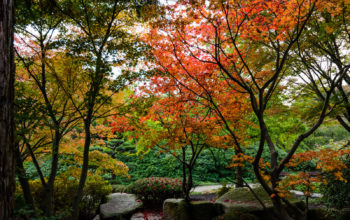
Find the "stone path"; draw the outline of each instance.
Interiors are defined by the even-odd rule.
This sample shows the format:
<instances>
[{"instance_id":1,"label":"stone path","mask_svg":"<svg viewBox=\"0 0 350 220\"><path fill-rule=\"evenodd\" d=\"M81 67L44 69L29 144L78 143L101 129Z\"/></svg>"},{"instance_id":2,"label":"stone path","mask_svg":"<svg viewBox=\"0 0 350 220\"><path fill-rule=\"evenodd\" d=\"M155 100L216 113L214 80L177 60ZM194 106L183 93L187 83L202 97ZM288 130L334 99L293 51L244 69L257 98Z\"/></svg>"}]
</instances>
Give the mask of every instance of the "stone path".
<instances>
[{"instance_id":1,"label":"stone path","mask_svg":"<svg viewBox=\"0 0 350 220\"><path fill-rule=\"evenodd\" d=\"M201 193L209 192L207 193L209 193L222 187L222 185L210 185L206 186L198 186L193 189L192 192ZM322 197L322 194L318 193L311 193L311 197L318 198ZM291 190L291 192L299 196L303 196L303 192L294 190ZM253 189L257 184L250 184L250 185ZM229 185L227 186L231 186L233 185Z\"/></svg>"},{"instance_id":2,"label":"stone path","mask_svg":"<svg viewBox=\"0 0 350 220\"><path fill-rule=\"evenodd\" d=\"M198 186L193 189L192 192L200 193L209 192L216 190L222 187L222 185L209 185L207 186Z\"/></svg>"}]
</instances>

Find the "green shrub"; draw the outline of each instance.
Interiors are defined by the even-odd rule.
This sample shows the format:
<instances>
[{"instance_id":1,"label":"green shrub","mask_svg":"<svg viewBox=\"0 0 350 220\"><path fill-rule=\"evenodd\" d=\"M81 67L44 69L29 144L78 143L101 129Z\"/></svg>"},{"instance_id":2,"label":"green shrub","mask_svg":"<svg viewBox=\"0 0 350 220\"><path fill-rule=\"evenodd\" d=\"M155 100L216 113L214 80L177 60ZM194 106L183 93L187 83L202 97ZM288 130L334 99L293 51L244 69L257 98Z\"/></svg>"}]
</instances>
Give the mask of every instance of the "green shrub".
<instances>
[{"instance_id":1,"label":"green shrub","mask_svg":"<svg viewBox=\"0 0 350 220\"><path fill-rule=\"evenodd\" d=\"M182 194L182 181L178 179L169 178L155 177L146 178L140 179L136 181L128 186L128 192L135 194L141 199L142 199L145 204L150 204L155 205L162 204L163 201L168 198L179 198Z\"/></svg>"},{"instance_id":2,"label":"green shrub","mask_svg":"<svg viewBox=\"0 0 350 220\"><path fill-rule=\"evenodd\" d=\"M122 184L131 183L142 178L155 177L182 178L182 165L176 158L169 154L159 154L158 149L152 149L147 153L141 156L134 155L132 150L126 151L123 149L120 153L116 155L116 159L121 161L127 165L129 169L129 174L132 178L127 178L109 179L110 183L115 184ZM234 153L234 150L230 149L225 151L220 149L213 149L211 150L205 149L197 160L196 165L193 171L193 180L195 183L210 182L215 183L223 181L228 177L232 178L235 174L234 170L226 167L231 163L231 157ZM130 148L135 150L135 146L131 144ZM214 154L216 162L212 159ZM139 167L144 167L144 169L139 169ZM246 172L245 175L249 173Z\"/></svg>"},{"instance_id":3,"label":"green shrub","mask_svg":"<svg viewBox=\"0 0 350 220\"><path fill-rule=\"evenodd\" d=\"M80 216L87 219L93 216L98 207L100 203L104 201L106 196L112 192L112 187L107 181L103 180L101 176L95 175L89 175L86 181L80 206ZM72 205L73 201L78 185L78 180L70 178L66 176L61 175L56 178L55 183L54 193L55 203L55 211L57 214L64 213L68 214L71 210ZM46 193L44 188L39 180L33 180L35 181L30 181L30 185L35 202L37 206L41 209L43 209L45 204L45 200Z\"/></svg>"},{"instance_id":4,"label":"green shrub","mask_svg":"<svg viewBox=\"0 0 350 220\"><path fill-rule=\"evenodd\" d=\"M348 168L342 170L343 174L343 176L346 180L346 182L338 180L337 180L335 176L331 174L327 176L327 184L322 184L321 187L321 192L323 195L323 199L322 197L323 203L324 203L329 207L335 208L339 210L346 207L350 207L350 183L349 185L350 177L350 157L348 156L347 156L343 158L344 162Z\"/></svg>"}]
</instances>

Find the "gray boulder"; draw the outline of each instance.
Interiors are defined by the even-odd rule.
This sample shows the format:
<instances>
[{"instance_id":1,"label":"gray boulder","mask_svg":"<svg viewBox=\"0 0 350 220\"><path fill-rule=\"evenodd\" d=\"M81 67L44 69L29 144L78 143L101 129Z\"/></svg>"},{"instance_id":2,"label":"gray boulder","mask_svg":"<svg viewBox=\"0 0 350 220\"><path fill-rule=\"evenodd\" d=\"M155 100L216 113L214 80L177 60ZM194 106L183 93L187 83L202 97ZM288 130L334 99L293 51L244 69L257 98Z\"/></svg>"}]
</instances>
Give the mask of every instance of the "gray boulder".
<instances>
[{"instance_id":1,"label":"gray boulder","mask_svg":"<svg viewBox=\"0 0 350 220\"><path fill-rule=\"evenodd\" d=\"M107 203L101 205L100 208L100 216L101 220L115 220L130 219L130 218L134 212L135 213L138 209L140 209L143 205L141 201L137 199L136 195L132 194L120 193L114 193L110 195L109 195L107 199Z\"/></svg>"},{"instance_id":2,"label":"gray boulder","mask_svg":"<svg viewBox=\"0 0 350 220\"><path fill-rule=\"evenodd\" d=\"M253 189L256 194L263 202L266 208L265 210L257 199L251 192L248 188L236 188L232 189L216 200L215 205L218 213L223 213L223 219L227 220L246 219L255 219L268 220L275 219L274 214L274 208L271 200L269 196L266 192L262 187L257 187ZM299 200L295 197L290 197L289 201L300 209L304 210L305 206L304 202ZM305 218L304 216L299 219Z\"/></svg>"}]
</instances>

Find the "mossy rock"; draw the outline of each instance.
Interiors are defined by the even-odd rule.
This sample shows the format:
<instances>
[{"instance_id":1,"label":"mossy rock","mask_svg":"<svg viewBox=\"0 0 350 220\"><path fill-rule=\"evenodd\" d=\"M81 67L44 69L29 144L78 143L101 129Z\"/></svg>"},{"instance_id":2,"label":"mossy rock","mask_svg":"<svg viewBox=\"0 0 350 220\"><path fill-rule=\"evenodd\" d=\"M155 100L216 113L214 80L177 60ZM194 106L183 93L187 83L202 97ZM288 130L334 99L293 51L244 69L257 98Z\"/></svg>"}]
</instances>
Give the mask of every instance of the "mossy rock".
<instances>
[{"instance_id":1,"label":"mossy rock","mask_svg":"<svg viewBox=\"0 0 350 220\"><path fill-rule=\"evenodd\" d=\"M236 211L238 208L238 212L240 210L244 210L248 212L253 211L261 211L264 209L263 208L259 202L251 192L248 188L233 188L223 195L216 200L215 204L217 204L217 207L220 208L220 205L224 209L221 211L225 213L231 210ZM258 187L254 189L254 191L257 195L264 203L267 208L271 208L273 207L272 202L269 196L262 187Z\"/></svg>"},{"instance_id":2,"label":"mossy rock","mask_svg":"<svg viewBox=\"0 0 350 220\"><path fill-rule=\"evenodd\" d=\"M260 219L274 219L273 211L274 209L272 202L269 196L266 192L262 187L257 187L253 189L257 195L264 203L266 208L265 210L253 194L248 188L236 188L232 189L228 192L215 201L215 205L218 213L223 213L226 219L235 219L237 215L240 215L240 213L251 214L250 219L254 216L258 217ZM288 200L299 208L304 209L304 202L299 200L295 197L293 197Z\"/></svg>"},{"instance_id":3,"label":"mossy rock","mask_svg":"<svg viewBox=\"0 0 350 220\"><path fill-rule=\"evenodd\" d=\"M164 220L190 220L190 217L188 211L189 205L190 204L186 203L184 199L166 199L163 204L163 216Z\"/></svg>"},{"instance_id":4,"label":"mossy rock","mask_svg":"<svg viewBox=\"0 0 350 220\"><path fill-rule=\"evenodd\" d=\"M229 191L230 189L231 191L232 187L222 186L224 187L219 188L217 192L217 197L219 198Z\"/></svg>"},{"instance_id":5,"label":"mossy rock","mask_svg":"<svg viewBox=\"0 0 350 220\"><path fill-rule=\"evenodd\" d=\"M213 203L212 202L204 201L194 201L190 202L189 210L189 214L193 220L210 220L216 216L217 214L216 210Z\"/></svg>"},{"instance_id":6,"label":"mossy rock","mask_svg":"<svg viewBox=\"0 0 350 220\"><path fill-rule=\"evenodd\" d=\"M163 210L163 215L165 220L210 220L214 218L217 214L213 203L206 201L191 201L190 203L186 203L185 200L181 199L168 199L164 201Z\"/></svg>"}]
</instances>

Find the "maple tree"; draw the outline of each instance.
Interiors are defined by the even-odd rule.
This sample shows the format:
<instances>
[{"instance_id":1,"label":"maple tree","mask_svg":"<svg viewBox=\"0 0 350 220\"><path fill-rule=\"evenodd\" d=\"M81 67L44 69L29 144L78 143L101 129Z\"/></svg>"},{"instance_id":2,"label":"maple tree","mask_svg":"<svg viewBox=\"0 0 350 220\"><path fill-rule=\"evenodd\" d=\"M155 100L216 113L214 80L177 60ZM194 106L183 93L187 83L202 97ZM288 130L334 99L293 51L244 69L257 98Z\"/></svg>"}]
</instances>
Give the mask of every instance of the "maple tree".
<instances>
[{"instance_id":1,"label":"maple tree","mask_svg":"<svg viewBox=\"0 0 350 220\"><path fill-rule=\"evenodd\" d=\"M138 143L137 141L138 148L143 148L150 149L155 148L161 153L168 153L175 157L182 165L182 185L184 197L189 202L189 193L193 186L193 179L192 174L197 160L203 150L210 147L227 148L227 143L222 140L226 139L225 134L220 134L223 128L216 123L217 119L213 115L194 103L187 103L181 102L175 97L169 97L158 100L152 107L148 115L142 119L142 126L137 133ZM144 119L149 118L148 121Z\"/></svg>"},{"instance_id":2,"label":"maple tree","mask_svg":"<svg viewBox=\"0 0 350 220\"><path fill-rule=\"evenodd\" d=\"M128 61L127 65L130 69L137 64L137 59L142 51L142 46L138 43L136 35L130 33L129 30L138 20L137 12L141 9L148 6L153 5L153 2L111 1L68 1L55 1L55 8L65 16L67 22L73 26L71 35L67 35L67 46L72 48L71 53L73 56L83 58L82 61L86 66L85 76L88 84L82 100L77 100L73 98L74 94L65 89L66 94L72 102L84 124L85 137L83 158L82 171L79 180L79 185L75 197L73 205L72 219L78 219L79 203L81 199L83 190L87 176L89 161L89 149L91 145L91 124L98 115L97 111L105 104L107 104L110 96L103 93L103 89L107 87L114 88L114 93L127 84L127 81L134 79L128 73L119 77L123 80L116 80L117 83L111 86L108 85L112 65L123 66ZM78 110L78 106L83 106L84 108Z\"/></svg>"},{"instance_id":3,"label":"maple tree","mask_svg":"<svg viewBox=\"0 0 350 220\"><path fill-rule=\"evenodd\" d=\"M51 173L47 183L44 181L42 182L47 192L46 214L53 215L53 203L54 205L53 193L54 183L57 172L60 143L64 135L72 129L79 118L77 117L76 112L68 99L64 99L64 93L56 79L56 72L55 68L61 68L57 65L56 60L62 60L62 54L53 54L55 40L52 36L61 23L61 18L52 19L41 15L49 12L43 9L43 3L39 1L39 3L33 7L41 8L41 13L32 15L35 21L29 24L18 22L17 27L18 31L16 38L16 53L20 64L17 72L19 80L26 81L27 85L38 90L40 95L35 97L38 102L42 103L44 109L43 113L49 118L45 124L52 132L51 150L52 156ZM27 13L34 8L23 8ZM34 28L32 31L28 30L28 25ZM62 70L62 68L60 74L66 74ZM21 136L25 139L25 133ZM47 25L42 25L43 22Z\"/></svg>"},{"instance_id":4,"label":"maple tree","mask_svg":"<svg viewBox=\"0 0 350 220\"><path fill-rule=\"evenodd\" d=\"M260 1L180 1L173 6L167 6L165 16L155 22L146 40L153 46L156 66L166 75L174 79L176 83L199 98L209 97L210 103L215 108L215 99L210 99L212 93L208 90L204 92L198 92L211 82L211 74L216 74L213 70L217 69L218 74L226 84L224 88L246 94L250 102L252 110L259 121L260 135L259 148L252 162L257 179L271 197L276 210L276 214L281 219L288 219L292 216L303 215L302 211L278 195L278 186L280 179L280 174L290 160L302 141L313 133L322 123L329 112L329 106L332 93L345 76L345 72L339 72L329 77L329 87L325 92L322 110L313 126L303 133L299 135L289 148L287 155L279 162L276 146L271 138L265 119L265 111L269 102L274 95L281 82L287 74L292 61L290 54L303 34L314 12L322 13L326 8L322 1ZM266 144L270 152L269 171L264 173L260 167L261 161L261 156ZM294 213L288 213L281 203L293 208ZM187 85L184 78L194 81L193 88ZM169 80L160 77L160 82ZM230 132L234 140L236 135Z\"/></svg>"},{"instance_id":5,"label":"maple tree","mask_svg":"<svg viewBox=\"0 0 350 220\"><path fill-rule=\"evenodd\" d=\"M128 137L136 141L137 149L139 153L146 153L151 149L174 156L182 165L183 190L185 199L189 200L189 193L193 185L192 174L196 161L203 150L212 147L222 149L232 148L234 144L221 122L219 117L213 109L208 109L201 100L192 100L193 96L180 86L172 84L173 80L159 83L161 77L152 77L152 82L147 86L142 86L133 94L129 96L128 101L129 106L133 111L129 111L125 115L112 117L109 121L112 128L112 132L123 133ZM222 91L226 99L220 104L225 105L231 102L236 102L236 108L222 109L221 113L230 115L230 128L240 132L241 138L243 137L242 127L239 127L239 122L244 121L241 115L234 114L239 109L243 110L244 103L239 103L235 94L227 94ZM211 83L215 86L215 81Z\"/></svg>"},{"instance_id":6,"label":"maple tree","mask_svg":"<svg viewBox=\"0 0 350 220\"><path fill-rule=\"evenodd\" d=\"M16 53L22 68L18 68L17 75L20 80L26 80L30 87L38 89L41 97L36 96L37 100L43 104L44 108L44 114L49 117L45 126L53 132L51 144L52 146L51 151L52 155L51 172L47 182L41 174L42 183L47 193L47 200L45 210L48 215L52 215L54 207L53 189L58 167L59 148L62 138L66 132L70 129L70 125L75 121L75 112L70 109L68 101L56 98L63 95L54 79L52 72L48 70L47 63L52 61L52 47L54 39L52 36L61 23L60 17L50 17L46 2L43 1L33 2L30 7L22 7L18 9L21 13L31 16L25 17L19 17L16 27L17 36L16 37ZM22 133L23 142L30 145L25 133ZM41 173L38 166L37 166L39 175ZM28 30L29 25L32 29ZM33 151L31 156L34 157Z\"/></svg>"},{"instance_id":7,"label":"maple tree","mask_svg":"<svg viewBox=\"0 0 350 220\"><path fill-rule=\"evenodd\" d=\"M28 205L32 203L34 192L31 191L30 185L40 183L44 189L47 187L47 180L42 167L42 163L51 157L52 131L50 131L49 117L46 112L46 107L39 89L35 89L36 82L27 76L27 68L17 68L16 106L17 158L18 175L20 180L22 190ZM77 182L79 181L78 175L81 171L81 167L83 163L83 155L82 148L85 136L81 131L81 121L76 108L72 106L72 102L66 95L64 91L68 89L74 94L81 97L86 90L86 86L84 83L81 65L70 58L61 53L57 53L52 57L53 61L48 64L52 76L46 80L52 92L56 92L54 86L58 87L62 93L60 98L75 114L76 120L66 128L65 132L60 141L60 146L58 154L59 158L56 169L61 170L58 178L61 182L63 176L69 176ZM121 162L114 159L108 154L94 150L89 150L90 157L89 176L93 171L94 175L104 175L107 173L112 173L116 176L127 176L128 168ZM35 183L27 180L25 172L18 172L24 168L23 163L33 163L39 178ZM101 128L105 133L107 129L96 127L91 128L92 144L95 144L95 136L99 135ZM118 95L114 95L111 101L116 106L120 105ZM103 115L105 111L109 112L109 108L102 108L98 113ZM62 165L67 166L71 167L62 173ZM46 202L34 205L40 205L40 208L45 208ZM56 207L52 207L52 212L57 211ZM64 120L69 119L67 112ZM57 204L56 198L54 198L53 204ZM55 197L55 186L52 193ZM73 104L77 104L79 100L75 100ZM96 118L95 123L100 123ZM55 183L57 179L55 176Z\"/></svg>"},{"instance_id":8,"label":"maple tree","mask_svg":"<svg viewBox=\"0 0 350 220\"><path fill-rule=\"evenodd\" d=\"M221 71L214 65L210 63L204 63L192 56L188 56L184 53L177 53L176 50L185 51L187 47L175 46L176 42L172 42L172 39L165 41L164 36L153 31L146 36L144 40L154 47L153 55L156 63L160 68L161 74L151 78L150 86L144 91L158 94L171 95L180 102L187 102L191 105L198 105L206 109L215 116L222 126L223 129L230 134L232 140L231 147L234 148L237 154L243 152L242 145L244 145L245 129L250 124L245 117L251 111L248 105L247 95L236 90L227 88L228 81L223 76ZM236 184L239 186L243 185L241 168L237 167L236 177L237 179ZM178 94L181 90L181 95Z\"/></svg>"},{"instance_id":9,"label":"maple tree","mask_svg":"<svg viewBox=\"0 0 350 220\"><path fill-rule=\"evenodd\" d=\"M19 63L18 79L25 82L26 86L38 89L39 95L35 94L33 101L44 105L43 112L46 117L40 122L42 127L31 131L24 127L20 128L22 132L19 145L26 145L25 151L30 150L33 161L37 161L34 150L30 146L36 147L43 140L52 136L52 149L48 149L52 155L51 173L47 183L41 172L39 164L34 162L41 180L47 191L45 214L53 215L54 206L53 190L59 159L60 145L66 135L82 121L85 125L85 143L81 177L73 208L73 218L77 218L78 206L88 169L89 155L89 147L91 143L91 123L97 119L103 117L114 108L118 107L119 103L114 103L116 92L134 78L127 72L113 82L109 78L112 66L121 66L126 65L126 60L131 61L127 65L129 69L136 64L137 57L142 53L142 45L138 44L136 36L129 33L127 27L129 28L138 21L137 13L143 13L143 4L126 1L107 1L103 2L85 1L60 1L60 2L41 0L37 1L20 1L17 7L18 20L16 28L17 32L16 44ZM49 135L42 131L43 127L50 129L53 135ZM30 118L23 118L25 124L34 127L35 124L30 125ZM104 108L109 104L116 105L111 108ZM20 162L26 158L18 158ZM96 6L101 7L96 12ZM104 21L109 16L108 23ZM150 1L147 5L153 5ZM35 109L26 109L30 111Z\"/></svg>"}]
</instances>

